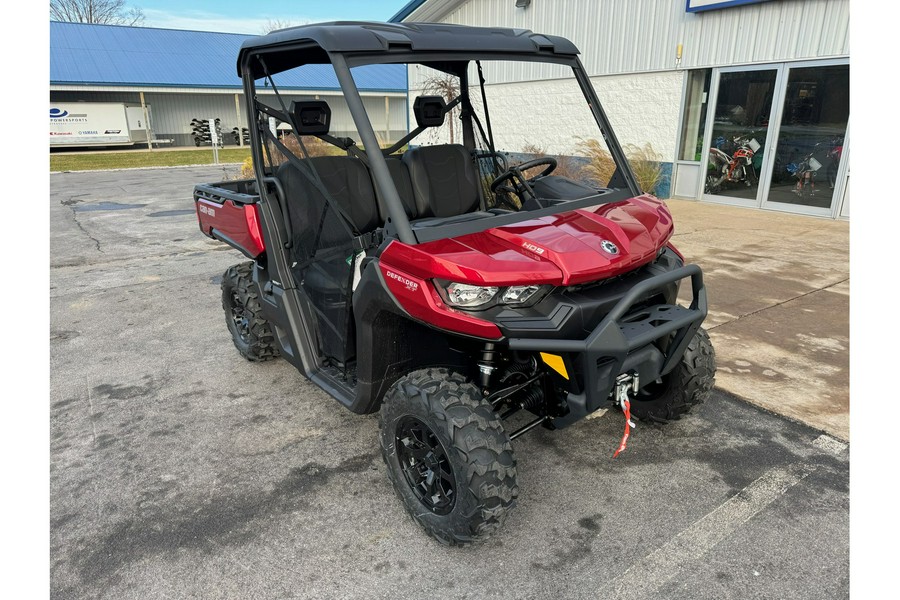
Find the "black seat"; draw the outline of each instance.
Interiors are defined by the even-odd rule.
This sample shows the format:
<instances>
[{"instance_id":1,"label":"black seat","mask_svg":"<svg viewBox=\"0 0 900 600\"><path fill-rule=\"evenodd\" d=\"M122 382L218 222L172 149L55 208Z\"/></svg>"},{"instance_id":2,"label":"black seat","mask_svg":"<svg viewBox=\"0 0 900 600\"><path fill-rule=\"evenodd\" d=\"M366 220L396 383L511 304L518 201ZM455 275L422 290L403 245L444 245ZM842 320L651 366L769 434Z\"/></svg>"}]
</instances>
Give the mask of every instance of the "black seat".
<instances>
[{"instance_id":1,"label":"black seat","mask_svg":"<svg viewBox=\"0 0 900 600\"><path fill-rule=\"evenodd\" d=\"M306 159L319 175L325 188L333 199L350 219L359 234L368 233L381 225L372 181L366 168L358 159L347 156L325 156ZM287 162L278 167L276 174L284 189L293 231L293 245L296 250L303 249L308 257L311 252L327 201L306 175L300 172L294 164ZM339 221L340 217L330 210L323 223L318 248L326 248L349 242L348 235Z\"/></svg>"},{"instance_id":2,"label":"black seat","mask_svg":"<svg viewBox=\"0 0 900 600\"><path fill-rule=\"evenodd\" d=\"M319 343L322 354L343 364L355 357L355 333L352 320L348 317L350 290L353 268L350 258L353 252L352 237L342 223L342 217L333 209L328 207L326 199L309 178L293 164L289 162L278 167L276 174L284 190L293 232L291 253L293 277L307 292L317 314ZM331 157L314 157L306 160L316 170L326 191L347 216L359 234L368 233L381 225L373 185L367 169L358 159L347 156Z\"/></svg>"},{"instance_id":3,"label":"black seat","mask_svg":"<svg viewBox=\"0 0 900 600\"><path fill-rule=\"evenodd\" d=\"M408 168L404 162L399 158L395 157L386 157L385 161L388 167L389 173L395 185L408 219L413 220L418 218L418 209L414 197L412 185ZM375 190L377 199L378 207L382 222L385 222L389 216L389 212L377 186Z\"/></svg>"},{"instance_id":4,"label":"black seat","mask_svg":"<svg viewBox=\"0 0 900 600\"><path fill-rule=\"evenodd\" d=\"M417 219L429 219L431 225L436 225L439 219L456 217L477 210L480 204L478 175L469 152L464 146L455 144L432 146L421 146L407 151L402 158L409 171L413 197L415 202Z\"/></svg>"}]
</instances>

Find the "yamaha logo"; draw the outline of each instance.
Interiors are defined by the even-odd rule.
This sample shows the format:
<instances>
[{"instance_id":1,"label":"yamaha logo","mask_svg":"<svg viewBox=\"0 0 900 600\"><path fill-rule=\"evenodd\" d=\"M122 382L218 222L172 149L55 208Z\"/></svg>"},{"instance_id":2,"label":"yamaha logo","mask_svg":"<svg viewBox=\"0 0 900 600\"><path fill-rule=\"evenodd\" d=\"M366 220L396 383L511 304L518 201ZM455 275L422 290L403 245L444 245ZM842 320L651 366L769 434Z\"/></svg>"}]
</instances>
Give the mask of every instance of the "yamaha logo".
<instances>
[{"instance_id":1,"label":"yamaha logo","mask_svg":"<svg viewBox=\"0 0 900 600\"><path fill-rule=\"evenodd\" d=\"M618 247L612 242L608 240L601 240L600 247L605 251L610 254L617 255L619 251Z\"/></svg>"}]
</instances>

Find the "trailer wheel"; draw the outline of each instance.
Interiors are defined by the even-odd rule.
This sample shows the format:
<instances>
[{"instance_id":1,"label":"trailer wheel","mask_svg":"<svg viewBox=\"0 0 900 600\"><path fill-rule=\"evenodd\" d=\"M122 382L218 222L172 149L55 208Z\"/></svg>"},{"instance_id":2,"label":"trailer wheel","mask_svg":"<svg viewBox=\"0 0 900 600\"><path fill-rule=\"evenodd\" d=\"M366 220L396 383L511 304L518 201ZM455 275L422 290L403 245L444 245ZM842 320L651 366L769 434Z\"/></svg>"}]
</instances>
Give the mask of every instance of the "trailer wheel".
<instances>
[{"instance_id":1,"label":"trailer wheel","mask_svg":"<svg viewBox=\"0 0 900 600\"><path fill-rule=\"evenodd\" d=\"M510 441L498 416L483 398L479 389L460 375L444 369L433 368L414 372L396 382L386 394L380 413L380 435L382 452L393 487L411 517L439 542L449 545L463 545L483 540L500 528L515 503L518 493L516 463Z\"/></svg>"},{"instance_id":2,"label":"trailer wheel","mask_svg":"<svg viewBox=\"0 0 900 600\"><path fill-rule=\"evenodd\" d=\"M253 262L245 262L228 268L222 278L222 301L226 319L226 323L236 347L242 356L250 361L265 361L278 357L280 353L277 348L271 326L262 315L256 286L253 285L252 276Z\"/></svg>"},{"instance_id":3,"label":"trailer wheel","mask_svg":"<svg viewBox=\"0 0 900 600\"><path fill-rule=\"evenodd\" d=\"M689 344L679 364L669 373L660 380L646 385L640 389L631 404L631 414L640 420L664 423L679 419L683 414L687 414L692 408L706 400L714 384L716 368L715 355L708 333L701 327Z\"/></svg>"}]
</instances>

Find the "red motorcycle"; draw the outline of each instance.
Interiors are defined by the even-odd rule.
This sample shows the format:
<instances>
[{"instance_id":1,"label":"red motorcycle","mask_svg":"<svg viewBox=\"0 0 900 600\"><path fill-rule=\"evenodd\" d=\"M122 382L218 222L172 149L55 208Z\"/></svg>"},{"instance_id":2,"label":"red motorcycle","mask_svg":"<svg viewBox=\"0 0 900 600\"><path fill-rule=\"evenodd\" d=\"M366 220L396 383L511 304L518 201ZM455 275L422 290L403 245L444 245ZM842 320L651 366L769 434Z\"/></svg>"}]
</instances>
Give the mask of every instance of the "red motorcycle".
<instances>
[{"instance_id":1,"label":"red motorcycle","mask_svg":"<svg viewBox=\"0 0 900 600\"><path fill-rule=\"evenodd\" d=\"M743 136L736 136L730 143L723 137L717 138L709 152L709 162L706 179L705 194L715 194L721 191L725 185L744 183L748 188L758 182L758 176L753 165L753 158L762 146L755 138ZM730 154L725 150L731 150Z\"/></svg>"}]
</instances>

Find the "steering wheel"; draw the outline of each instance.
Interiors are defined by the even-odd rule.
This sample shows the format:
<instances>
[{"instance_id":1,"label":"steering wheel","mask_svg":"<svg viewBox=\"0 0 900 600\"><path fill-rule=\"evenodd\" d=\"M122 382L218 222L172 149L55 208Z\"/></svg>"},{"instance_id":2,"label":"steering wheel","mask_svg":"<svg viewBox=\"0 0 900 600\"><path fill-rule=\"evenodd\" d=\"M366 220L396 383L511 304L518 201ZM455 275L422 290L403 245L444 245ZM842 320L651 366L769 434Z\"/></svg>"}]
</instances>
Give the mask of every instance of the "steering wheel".
<instances>
[{"instance_id":1,"label":"steering wheel","mask_svg":"<svg viewBox=\"0 0 900 600\"><path fill-rule=\"evenodd\" d=\"M510 167L490 184L490 191L495 194L499 191L516 194L524 201L523 194L536 197L531 186L536 179L549 175L557 166L557 160L549 156L541 157ZM542 165L547 165L540 173L530 178L524 176L523 172ZM513 185L505 185L508 181Z\"/></svg>"}]
</instances>

